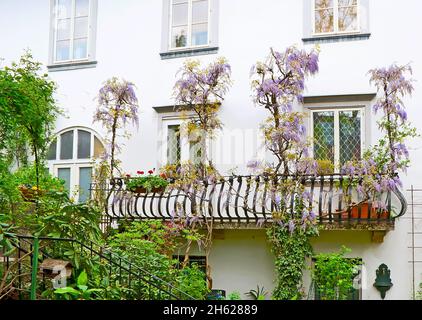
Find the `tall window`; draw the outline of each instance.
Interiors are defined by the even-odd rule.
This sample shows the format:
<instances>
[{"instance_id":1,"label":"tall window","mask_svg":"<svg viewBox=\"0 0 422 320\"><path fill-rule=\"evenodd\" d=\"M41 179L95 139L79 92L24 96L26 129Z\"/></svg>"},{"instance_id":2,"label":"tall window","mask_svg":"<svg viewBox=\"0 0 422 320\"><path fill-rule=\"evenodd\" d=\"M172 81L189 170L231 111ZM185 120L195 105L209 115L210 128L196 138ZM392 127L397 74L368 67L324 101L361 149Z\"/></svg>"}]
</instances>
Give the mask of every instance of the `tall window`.
<instances>
[{"instance_id":1,"label":"tall window","mask_svg":"<svg viewBox=\"0 0 422 320\"><path fill-rule=\"evenodd\" d=\"M363 108L337 109L333 109L315 110L311 112L312 116L312 124L311 128L313 135L313 150L314 158L318 160L330 160L338 171L345 162L352 160L359 160L362 154L364 133L364 113Z\"/></svg>"},{"instance_id":2,"label":"tall window","mask_svg":"<svg viewBox=\"0 0 422 320\"><path fill-rule=\"evenodd\" d=\"M103 144L97 136L92 132L85 129L74 128L60 133L55 140L51 143L47 157L50 170L54 175L65 181L65 187L69 194L80 202L86 202L90 197L90 185L92 181L93 165L94 159L100 157L104 150Z\"/></svg>"},{"instance_id":3,"label":"tall window","mask_svg":"<svg viewBox=\"0 0 422 320\"><path fill-rule=\"evenodd\" d=\"M201 161L201 146L200 142L195 139L195 137L189 137L185 129L182 125L181 120L175 119L177 120L163 120L164 141L163 156L163 163L168 164L177 164L183 162L190 161L197 164Z\"/></svg>"},{"instance_id":4,"label":"tall window","mask_svg":"<svg viewBox=\"0 0 422 320\"><path fill-rule=\"evenodd\" d=\"M359 32L359 0L314 0L314 34L325 34L342 33Z\"/></svg>"},{"instance_id":5,"label":"tall window","mask_svg":"<svg viewBox=\"0 0 422 320\"><path fill-rule=\"evenodd\" d=\"M92 43L91 39L92 21L93 14L92 11L91 0L55 0L54 15L54 36L53 63L83 60L89 59L90 55L90 46Z\"/></svg>"},{"instance_id":6,"label":"tall window","mask_svg":"<svg viewBox=\"0 0 422 320\"><path fill-rule=\"evenodd\" d=\"M208 45L209 41L209 2L212 0L172 0L171 4L170 43L170 49L203 46Z\"/></svg>"}]
</instances>

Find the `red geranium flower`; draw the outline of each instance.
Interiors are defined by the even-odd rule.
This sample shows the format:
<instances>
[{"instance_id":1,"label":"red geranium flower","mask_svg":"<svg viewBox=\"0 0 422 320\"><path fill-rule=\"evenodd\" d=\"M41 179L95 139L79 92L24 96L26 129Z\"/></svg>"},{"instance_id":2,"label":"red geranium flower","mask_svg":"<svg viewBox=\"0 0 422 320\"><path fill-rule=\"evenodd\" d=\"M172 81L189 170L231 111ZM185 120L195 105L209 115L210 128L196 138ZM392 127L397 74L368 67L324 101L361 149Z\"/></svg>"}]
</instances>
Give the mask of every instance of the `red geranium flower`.
<instances>
[{"instance_id":1,"label":"red geranium flower","mask_svg":"<svg viewBox=\"0 0 422 320\"><path fill-rule=\"evenodd\" d=\"M144 174L144 171L137 171L137 174L141 174L140 175Z\"/></svg>"},{"instance_id":2,"label":"red geranium flower","mask_svg":"<svg viewBox=\"0 0 422 320\"><path fill-rule=\"evenodd\" d=\"M132 176L130 174L126 174L126 177L130 178Z\"/></svg>"},{"instance_id":3,"label":"red geranium flower","mask_svg":"<svg viewBox=\"0 0 422 320\"><path fill-rule=\"evenodd\" d=\"M149 174L153 174L153 170L149 170L148 172Z\"/></svg>"}]
</instances>

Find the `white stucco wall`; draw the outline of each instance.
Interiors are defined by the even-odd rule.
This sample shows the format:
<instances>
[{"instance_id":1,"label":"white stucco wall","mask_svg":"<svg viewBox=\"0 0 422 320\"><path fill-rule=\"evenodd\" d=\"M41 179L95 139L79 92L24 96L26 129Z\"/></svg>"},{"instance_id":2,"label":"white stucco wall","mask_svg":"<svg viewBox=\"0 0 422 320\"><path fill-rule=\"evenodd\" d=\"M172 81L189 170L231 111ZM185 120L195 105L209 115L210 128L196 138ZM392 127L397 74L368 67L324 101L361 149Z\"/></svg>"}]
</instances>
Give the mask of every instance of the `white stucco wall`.
<instances>
[{"instance_id":1,"label":"white stucco wall","mask_svg":"<svg viewBox=\"0 0 422 320\"><path fill-rule=\"evenodd\" d=\"M92 115L96 106L95 97L103 81L112 76L121 76L137 84L141 107L139 132L133 129L133 137L125 143L121 157L124 169L132 173L139 169L146 169L159 166L161 152L158 148L159 116L151 107L173 104L171 95L176 73L183 63L184 58L161 60L159 53L161 49L161 38L162 0L99 0L98 13L96 59L98 63L96 68L49 73L59 86L57 97L60 106L67 111L67 117L60 118L57 124L57 130L72 126L90 126L103 135L104 131L98 124L92 125ZM238 166L241 170L246 161L253 157L257 150L259 125L266 115L261 109L254 107L250 97L249 71L252 64L265 58L270 46L280 50L292 44L303 46L303 0L220 0L218 55L195 56L205 64L219 56L225 56L230 62L233 72L233 85L224 102L220 113L226 135L240 136L240 140L226 138L217 140L216 163L225 174L228 169ZM422 133L422 126L419 121L422 117L422 44L418 39L421 27L422 5L421 0L406 0L398 2L393 0L370 0L370 39L364 40L321 44L320 73L307 83L307 96L366 93L376 91L369 85L367 71L372 68L386 66L394 62L401 64L412 62L416 81L414 96L405 100L409 116ZM18 59L26 47L31 49L35 58L47 65L49 58L49 28L50 0L0 0L0 57L4 58L2 66ZM346 233L333 234L329 243L346 244L367 261L371 275L379 263L384 262L391 267L394 286L386 298L408 299L410 290L408 221L406 217L397 222L395 231L389 233L382 245L354 243ZM258 252L263 244L261 237L253 240L247 232L242 236L234 236L222 244L216 243L212 259L221 260L221 266L215 268L226 273L236 265L244 266L252 256L248 252ZM403 178L405 190L412 185L421 187L422 167L417 164L422 160L422 140L418 138L410 143L412 166ZM229 289L249 290L259 283L268 286L269 280L262 274L257 274L254 282L245 284L235 275ZM317 249L328 250L339 246L325 244L324 236L315 243ZM380 135L374 122L370 129L371 144ZM261 252L265 264L263 271L271 272L268 256ZM226 284L222 274L216 277L216 286ZM375 298L376 294L371 287L364 295L368 298ZM234 253L241 255L239 262L223 263L235 259ZM256 259L251 264L260 262Z\"/></svg>"}]
</instances>

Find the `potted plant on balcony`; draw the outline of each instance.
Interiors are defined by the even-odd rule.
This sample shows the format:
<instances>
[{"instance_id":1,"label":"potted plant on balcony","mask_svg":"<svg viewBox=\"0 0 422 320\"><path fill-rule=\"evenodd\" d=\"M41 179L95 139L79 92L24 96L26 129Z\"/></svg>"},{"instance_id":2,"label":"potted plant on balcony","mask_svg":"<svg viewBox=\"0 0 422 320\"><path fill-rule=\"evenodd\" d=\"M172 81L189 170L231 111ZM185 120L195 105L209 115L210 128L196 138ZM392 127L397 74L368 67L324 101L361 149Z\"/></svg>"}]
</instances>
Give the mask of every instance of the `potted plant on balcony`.
<instances>
[{"instance_id":1,"label":"potted plant on balcony","mask_svg":"<svg viewBox=\"0 0 422 320\"><path fill-rule=\"evenodd\" d=\"M364 219L388 219L391 213L387 210L386 199L382 197L389 192L394 191L398 182L398 177L391 177L385 173L380 168L379 163L372 159L372 151L365 153L363 160L346 162L342 169L342 174L346 175L343 181L342 187L343 193L343 198L346 205L346 209L340 212L343 218L351 218L355 219L359 218ZM358 195L360 200L353 202L353 191Z\"/></svg>"},{"instance_id":2,"label":"potted plant on balcony","mask_svg":"<svg viewBox=\"0 0 422 320\"><path fill-rule=\"evenodd\" d=\"M147 193L151 192L156 193L163 193L168 184L167 178L165 174L155 175L154 176L155 168L153 170L149 170L147 175L145 175L144 171L137 171L138 176L134 177L130 177L130 175L127 175L126 188L131 191L135 193Z\"/></svg>"}]
</instances>

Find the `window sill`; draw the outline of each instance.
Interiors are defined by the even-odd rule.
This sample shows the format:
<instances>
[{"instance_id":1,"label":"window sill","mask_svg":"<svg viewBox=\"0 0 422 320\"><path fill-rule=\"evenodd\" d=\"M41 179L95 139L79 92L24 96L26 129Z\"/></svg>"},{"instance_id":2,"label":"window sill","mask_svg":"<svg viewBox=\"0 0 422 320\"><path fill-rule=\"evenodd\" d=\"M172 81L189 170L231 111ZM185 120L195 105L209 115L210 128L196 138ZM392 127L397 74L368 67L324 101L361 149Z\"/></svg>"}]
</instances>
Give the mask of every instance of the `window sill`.
<instances>
[{"instance_id":1,"label":"window sill","mask_svg":"<svg viewBox=\"0 0 422 320\"><path fill-rule=\"evenodd\" d=\"M169 59L177 58L194 56L198 55L215 54L217 53L219 48L217 47L203 47L201 48L192 48L179 50L163 52L161 53L160 54L162 60Z\"/></svg>"},{"instance_id":2,"label":"window sill","mask_svg":"<svg viewBox=\"0 0 422 320\"><path fill-rule=\"evenodd\" d=\"M69 70L73 70L91 68L95 68L97 64L97 61L77 61L73 62L59 63L52 64L47 66L49 72L65 71Z\"/></svg>"},{"instance_id":3,"label":"window sill","mask_svg":"<svg viewBox=\"0 0 422 320\"><path fill-rule=\"evenodd\" d=\"M315 36L310 37L302 38L302 41L307 44L318 43L330 43L348 41L366 40L370 38L371 34L372 33L357 33L355 34L335 34L331 35Z\"/></svg>"}]
</instances>

